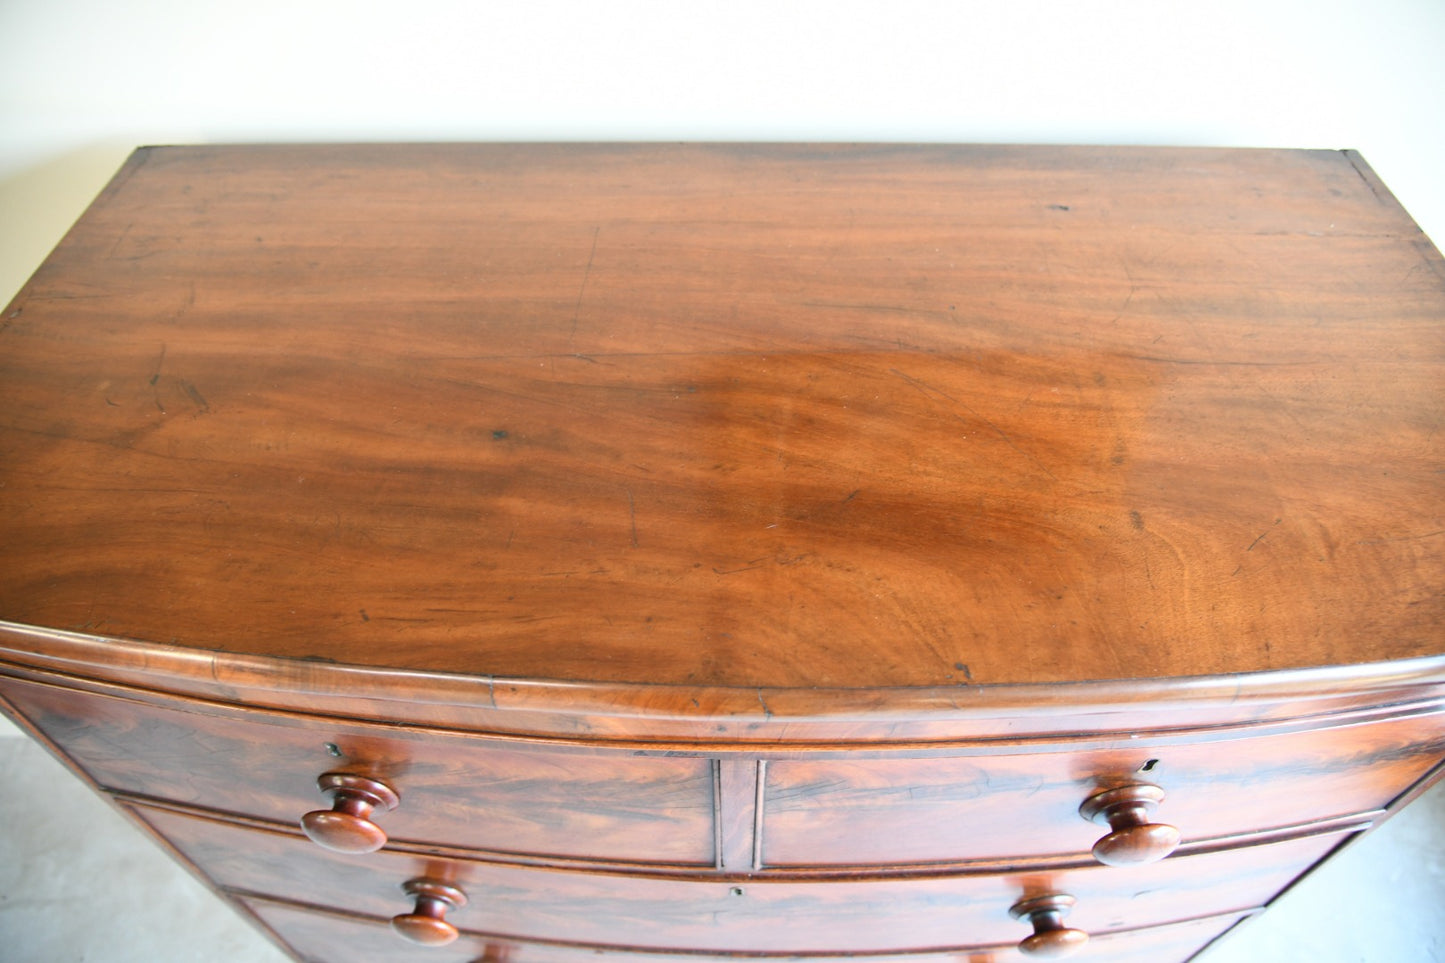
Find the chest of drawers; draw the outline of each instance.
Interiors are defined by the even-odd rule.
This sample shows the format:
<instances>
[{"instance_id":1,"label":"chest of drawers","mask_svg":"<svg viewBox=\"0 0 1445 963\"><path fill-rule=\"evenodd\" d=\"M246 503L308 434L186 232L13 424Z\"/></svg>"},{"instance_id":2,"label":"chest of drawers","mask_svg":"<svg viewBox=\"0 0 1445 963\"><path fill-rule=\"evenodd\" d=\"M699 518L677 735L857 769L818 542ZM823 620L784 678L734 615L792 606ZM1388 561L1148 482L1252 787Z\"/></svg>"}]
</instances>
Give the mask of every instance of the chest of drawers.
<instances>
[{"instance_id":1,"label":"chest of drawers","mask_svg":"<svg viewBox=\"0 0 1445 963\"><path fill-rule=\"evenodd\" d=\"M396 145L157 148L138 151L0 319L0 705L299 960L570 961L830 960L1189 959L1435 779L1445 758L1445 541L1441 510L1445 263L1357 155L1337 152L919 146Z\"/></svg>"}]
</instances>

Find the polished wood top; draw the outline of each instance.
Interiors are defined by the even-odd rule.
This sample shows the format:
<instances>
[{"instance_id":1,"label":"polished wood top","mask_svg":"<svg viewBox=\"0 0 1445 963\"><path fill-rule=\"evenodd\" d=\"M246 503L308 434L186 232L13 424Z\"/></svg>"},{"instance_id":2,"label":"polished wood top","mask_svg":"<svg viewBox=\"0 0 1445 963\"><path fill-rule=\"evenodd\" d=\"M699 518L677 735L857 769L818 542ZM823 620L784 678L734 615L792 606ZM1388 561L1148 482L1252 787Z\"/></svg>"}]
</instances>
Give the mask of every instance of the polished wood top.
<instances>
[{"instance_id":1,"label":"polished wood top","mask_svg":"<svg viewBox=\"0 0 1445 963\"><path fill-rule=\"evenodd\" d=\"M156 148L139 150L0 319L0 621L221 652L516 678L707 686L868 688L1160 678L1371 662L1445 653L1445 527L1441 500L1445 262L1354 153L1111 148L395 145L390 146Z\"/></svg>"}]
</instances>

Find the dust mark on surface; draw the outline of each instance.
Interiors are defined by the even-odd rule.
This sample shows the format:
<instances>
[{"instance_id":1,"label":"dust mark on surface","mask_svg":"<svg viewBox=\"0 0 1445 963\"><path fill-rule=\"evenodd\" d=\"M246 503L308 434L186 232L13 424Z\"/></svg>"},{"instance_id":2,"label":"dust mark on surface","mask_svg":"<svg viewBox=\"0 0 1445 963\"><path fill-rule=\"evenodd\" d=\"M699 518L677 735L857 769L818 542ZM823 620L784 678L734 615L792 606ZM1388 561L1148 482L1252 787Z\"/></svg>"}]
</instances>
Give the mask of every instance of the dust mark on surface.
<instances>
[{"instance_id":1,"label":"dust mark on surface","mask_svg":"<svg viewBox=\"0 0 1445 963\"><path fill-rule=\"evenodd\" d=\"M1059 481L1050 470L1031 455L1018 447L1009 435L996 424L982 415L966 403L897 369L890 369L890 372L930 398L940 397L968 412L974 419L983 423L999 436L1004 443L1053 481ZM955 413L955 418L963 419Z\"/></svg>"},{"instance_id":2,"label":"dust mark on surface","mask_svg":"<svg viewBox=\"0 0 1445 963\"><path fill-rule=\"evenodd\" d=\"M588 260L584 272L574 310L571 330L568 343L570 347L575 339L580 317L580 310L585 294L585 290L590 276L600 231L600 225L595 228Z\"/></svg>"}]
</instances>

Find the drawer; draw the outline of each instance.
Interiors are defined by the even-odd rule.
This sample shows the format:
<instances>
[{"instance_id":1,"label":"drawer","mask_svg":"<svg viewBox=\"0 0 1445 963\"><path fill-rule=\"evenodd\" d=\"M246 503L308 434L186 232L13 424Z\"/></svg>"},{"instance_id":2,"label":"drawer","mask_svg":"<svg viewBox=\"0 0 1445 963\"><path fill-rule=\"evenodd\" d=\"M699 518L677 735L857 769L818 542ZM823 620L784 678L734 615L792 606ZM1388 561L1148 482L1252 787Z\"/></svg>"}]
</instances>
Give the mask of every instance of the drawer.
<instances>
[{"instance_id":1,"label":"drawer","mask_svg":"<svg viewBox=\"0 0 1445 963\"><path fill-rule=\"evenodd\" d=\"M318 775L332 771L358 772L386 781L400 794L397 809L373 814L376 824L394 839L521 854L704 866L714 866L714 782L709 759L641 757L618 751L550 749L429 731L424 732L258 711L236 712L209 705L178 701L167 706L0 677L0 692L104 788L293 824L306 812L330 805L317 786Z\"/></svg>"},{"instance_id":2,"label":"drawer","mask_svg":"<svg viewBox=\"0 0 1445 963\"><path fill-rule=\"evenodd\" d=\"M417 947L398 941L385 922L328 913L273 900L245 899L241 902L308 963L484 963L706 963L709 959L737 961L737 957L716 957L700 953L675 953L544 943L464 934L456 943L441 947ZM1238 913L1144 929L1107 934L1091 940L1071 960L1116 963L1158 963L1162 960L1187 960L1242 919ZM988 946L973 944L938 952L836 956L768 955L749 959L783 963L998 963L1026 960L1012 945Z\"/></svg>"},{"instance_id":3,"label":"drawer","mask_svg":"<svg viewBox=\"0 0 1445 963\"><path fill-rule=\"evenodd\" d=\"M1164 800L1149 818L1178 827L1185 842L1302 824L1381 809L1425 775L1445 752L1445 716L1438 713L1335 728L1191 744L1144 746L1130 744L1092 751L913 758L775 760L765 767L762 861L768 867L842 866L1028 857L1088 852L1096 839L1108 831L1079 817L1079 804L1101 788L1143 782L1164 789Z\"/></svg>"},{"instance_id":4,"label":"drawer","mask_svg":"<svg viewBox=\"0 0 1445 963\"><path fill-rule=\"evenodd\" d=\"M447 919L462 930L513 938L675 950L778 953L810 951L838 953L920 951L937 947L1015 943L1030 931L1009 916L1009 908L1024 895L1064 892L1077 900L1067 924L1097 934L1259 907L1342 840L1340 835L1320 836L1223 852L1172 858L1153 865L1124 869L1090 866L1070 870L989 875L793 879L770 875L714 879L571 871L436 857L390 850L359 856L325 853L297 834L238 826L170 811L142 808L139 814L223 888L383 919L411 911L402 883L423 877L461 888L469 901Z\"/></svg>"}]
</instances>

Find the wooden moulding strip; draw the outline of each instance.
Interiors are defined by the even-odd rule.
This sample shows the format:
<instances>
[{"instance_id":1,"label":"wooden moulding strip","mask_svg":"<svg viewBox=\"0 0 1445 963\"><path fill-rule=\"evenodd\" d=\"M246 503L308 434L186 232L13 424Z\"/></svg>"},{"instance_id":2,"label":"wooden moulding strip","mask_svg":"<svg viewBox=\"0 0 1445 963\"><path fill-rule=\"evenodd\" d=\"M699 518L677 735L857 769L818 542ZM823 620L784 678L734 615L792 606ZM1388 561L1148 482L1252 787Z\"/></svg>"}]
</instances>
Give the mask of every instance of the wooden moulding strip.
<instances>
[{"instance_id":1,"label":"wooden moulding strip","mask_svg":"<svg viewBox=\"0 0 1445 963\"><path fill-rule=\"evenodd\" d=\"M673 739L715 743L785 743L903 744L965 738L987 731L1013 739L1068 732L1198 731L1212 727L1251 726L1316 714L1445 699L1445 655L1383 663L1284 670L1217 677L1091 681L1063 684L846 689L655 685L574 680L512 679L238 655L0 622L0 663L167 694L242 705L285 709L302 705L315 714L523 736L557 736L598 740Z\"/></svg>"},{"instance_id":2,"label":"wooden moulding strip","mask_svg":"<svg viewBox=\"0 0 1445 963\"><path fill-rule=\"evenodd\" d=\"M955 721L934 738L903 738L895 727L884 737L854 730L827 741L819 740L819 729L795 726L793 732L709 731L703 739L656 730L625 732L571 729L542 733L486 727L497 718L471 718L460 724L429 717L417 722L357 714L357 706L306 706L304 710L258 702L223 701L0 663L0 677L45 686L87 692L128 702L276 726L314 728L341 725L384 731L467 736L491 741L595 752L626 750L642 755L733 756L774 759L837 756L857 758L967 754L990 755L1117 748L1121 737L1138 749L1274 735L1433 716L1445 727L1445 694L1430 688L1409 701L1333 704L1294 704L1298 715L1243 719L1224 724L1160 726L1160 714L1168 709L1107 717L1114 729L1096 719L1074 715L1055 717L1070 724L1032 730L1012 726L1007 718Z\"/></svg>"}]
</instances>

